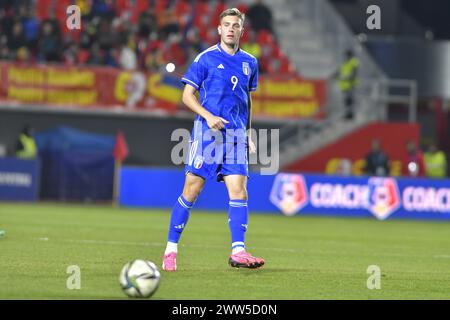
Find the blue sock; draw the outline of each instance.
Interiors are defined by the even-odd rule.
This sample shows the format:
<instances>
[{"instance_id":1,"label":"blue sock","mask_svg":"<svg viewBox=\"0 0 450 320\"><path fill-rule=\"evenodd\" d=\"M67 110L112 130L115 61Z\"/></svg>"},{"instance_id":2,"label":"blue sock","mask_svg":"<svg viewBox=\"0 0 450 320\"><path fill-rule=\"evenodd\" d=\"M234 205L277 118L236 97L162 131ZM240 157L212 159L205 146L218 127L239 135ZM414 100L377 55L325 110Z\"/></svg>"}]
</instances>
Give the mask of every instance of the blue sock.
<instances>
[{"instance_id":1,"label":"blue sock","mask_svg":"<svg viewBox=\"0 0 450 320\"><path fill-rule=\"evenodd\" d=\"M245 233L247 229L248 221L248 213L247 200L230 200L229 205L229 226L231 234L232 246L232 250L240 247L245 249Z\"/></svg>"},{"instance_id":2,"label":"blue sock","mask_svg":"<svg viewBox=\"0 0 450 320\"><path fill-rule=\"evenodd\" d=\"M170 226L169 230L168 241L174 243L178 243L182 233L188 221L190 214L190 210L194 204L186 200L182 195L181 195L177 200L173 208L171 216Z\"/></svg>"}]
</instances>

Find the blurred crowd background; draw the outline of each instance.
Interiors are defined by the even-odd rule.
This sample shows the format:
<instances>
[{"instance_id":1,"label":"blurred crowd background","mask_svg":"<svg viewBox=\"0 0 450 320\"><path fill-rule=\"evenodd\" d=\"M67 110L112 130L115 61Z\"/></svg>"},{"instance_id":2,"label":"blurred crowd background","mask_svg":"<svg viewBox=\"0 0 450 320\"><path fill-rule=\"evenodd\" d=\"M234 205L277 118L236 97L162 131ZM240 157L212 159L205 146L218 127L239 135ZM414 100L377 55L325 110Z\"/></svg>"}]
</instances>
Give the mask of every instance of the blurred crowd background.
<instances>
[{"instance_id":1,"label":"blurred crowd background","mask_svg":"<svg viewBox=\"0 0 450 320\"><path fill-rule=\"evenodd\" d=\"M28 63L26 62L58 63L70 66L74 65L107 66L129 70L159 71L171 61L181 72L196 55L218 40L216 28L218 24L218 16L231 2L221 1L161 0L139 1L103 0L54 1L50 0L2 0L0 4L0 59ZM260 72L293 72L293 67L276 42L272 26L272 14L269 8L260 1L248 5L237 2L231 3L247 15L245 31L242 41L244 49L260 59ZM66 28L66 8L74 2L81 10L83 28L77 33Z\"/></svg>"}]
</instances>

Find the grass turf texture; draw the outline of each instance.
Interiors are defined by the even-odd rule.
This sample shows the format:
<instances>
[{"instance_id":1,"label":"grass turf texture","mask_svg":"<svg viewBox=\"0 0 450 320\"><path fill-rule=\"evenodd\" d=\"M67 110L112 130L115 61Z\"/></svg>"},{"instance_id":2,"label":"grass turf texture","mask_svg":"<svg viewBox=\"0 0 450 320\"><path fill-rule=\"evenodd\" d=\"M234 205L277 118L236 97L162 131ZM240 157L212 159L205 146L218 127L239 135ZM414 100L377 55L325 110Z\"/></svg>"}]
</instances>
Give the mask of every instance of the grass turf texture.
<instances>
[{"instance_id":1,"label":"grass turf texture","mask_svg":"<svg viewBox=\"0 0 450 320\"><path fill-rule=\"evenodd\" d=\"M249 252L266 258L266 265L260 270L234 269L227 266L230 241L226 213L210 213L193 210L179 249L178 263L179 271L172 273L162 272L161 284L152 299L388 299L450 299L450 223L399 220L383 221L360 219L301 216L291 217L251 214L247 242ZM126 299L118 284L118 275L125 262L139 258L154 261L160 268L171 211L123 209L100 206L41 204L2 204L0 206L0 229L6 230L6 236L0 240L0 299ZM71 265L78 265L81 270L81 290L66 289L67 269ZM379 265L382 273L380 290L367 290L368 265Z\"/></svg>"}]
</instances>

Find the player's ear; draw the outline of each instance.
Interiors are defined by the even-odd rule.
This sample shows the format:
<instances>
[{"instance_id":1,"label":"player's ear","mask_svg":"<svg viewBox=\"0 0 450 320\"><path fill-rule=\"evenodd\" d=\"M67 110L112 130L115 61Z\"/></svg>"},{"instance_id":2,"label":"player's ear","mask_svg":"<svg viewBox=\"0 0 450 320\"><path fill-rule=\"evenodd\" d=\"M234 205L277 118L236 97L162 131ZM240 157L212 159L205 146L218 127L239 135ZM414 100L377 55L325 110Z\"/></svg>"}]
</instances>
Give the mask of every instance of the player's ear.
<instances>
[{"instance_id":1,"label":"player's ear","mask_svg":"<svg viewBox=\"0 0 450 320\"><path fill-rule=\"evenodd\" d=\"M243 35L245 31L245 30L246 29L242 28L240 36L241 39Z\"/></svg>"},{"instance_id":2,"label":"player's ear","mask_svg":"<svg viewBox=\"0 0 450 320\"><path fill-rule=\"evenodd\" d=\"M221 33L222 29L221 31L221 26L219 25L217 29L218 30L218 34L221 35L222 31Z\"/></svg>"}]
</instances>

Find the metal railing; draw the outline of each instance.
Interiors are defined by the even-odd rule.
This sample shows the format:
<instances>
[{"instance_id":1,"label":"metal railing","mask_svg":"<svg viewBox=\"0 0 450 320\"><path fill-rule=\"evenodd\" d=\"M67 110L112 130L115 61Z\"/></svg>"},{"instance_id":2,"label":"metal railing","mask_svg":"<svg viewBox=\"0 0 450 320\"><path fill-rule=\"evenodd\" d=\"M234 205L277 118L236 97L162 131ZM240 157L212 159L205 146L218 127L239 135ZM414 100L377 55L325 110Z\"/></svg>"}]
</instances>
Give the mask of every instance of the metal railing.
<instances>
[{"instance_id":1,"label":"metal railing","mask_svg":"<svg viewBox=\"0 0 450 320\"><path fill-rule=\"evenodd\" d=\"M386 94L382 95L382 99L388 106L391 104L402 104L408 106L408 122L412 123L417 122L417 112L418 90L417 80L401 79L387 79L379 85L386 87L385 88Z\"/></svg>"}]
</instances>

